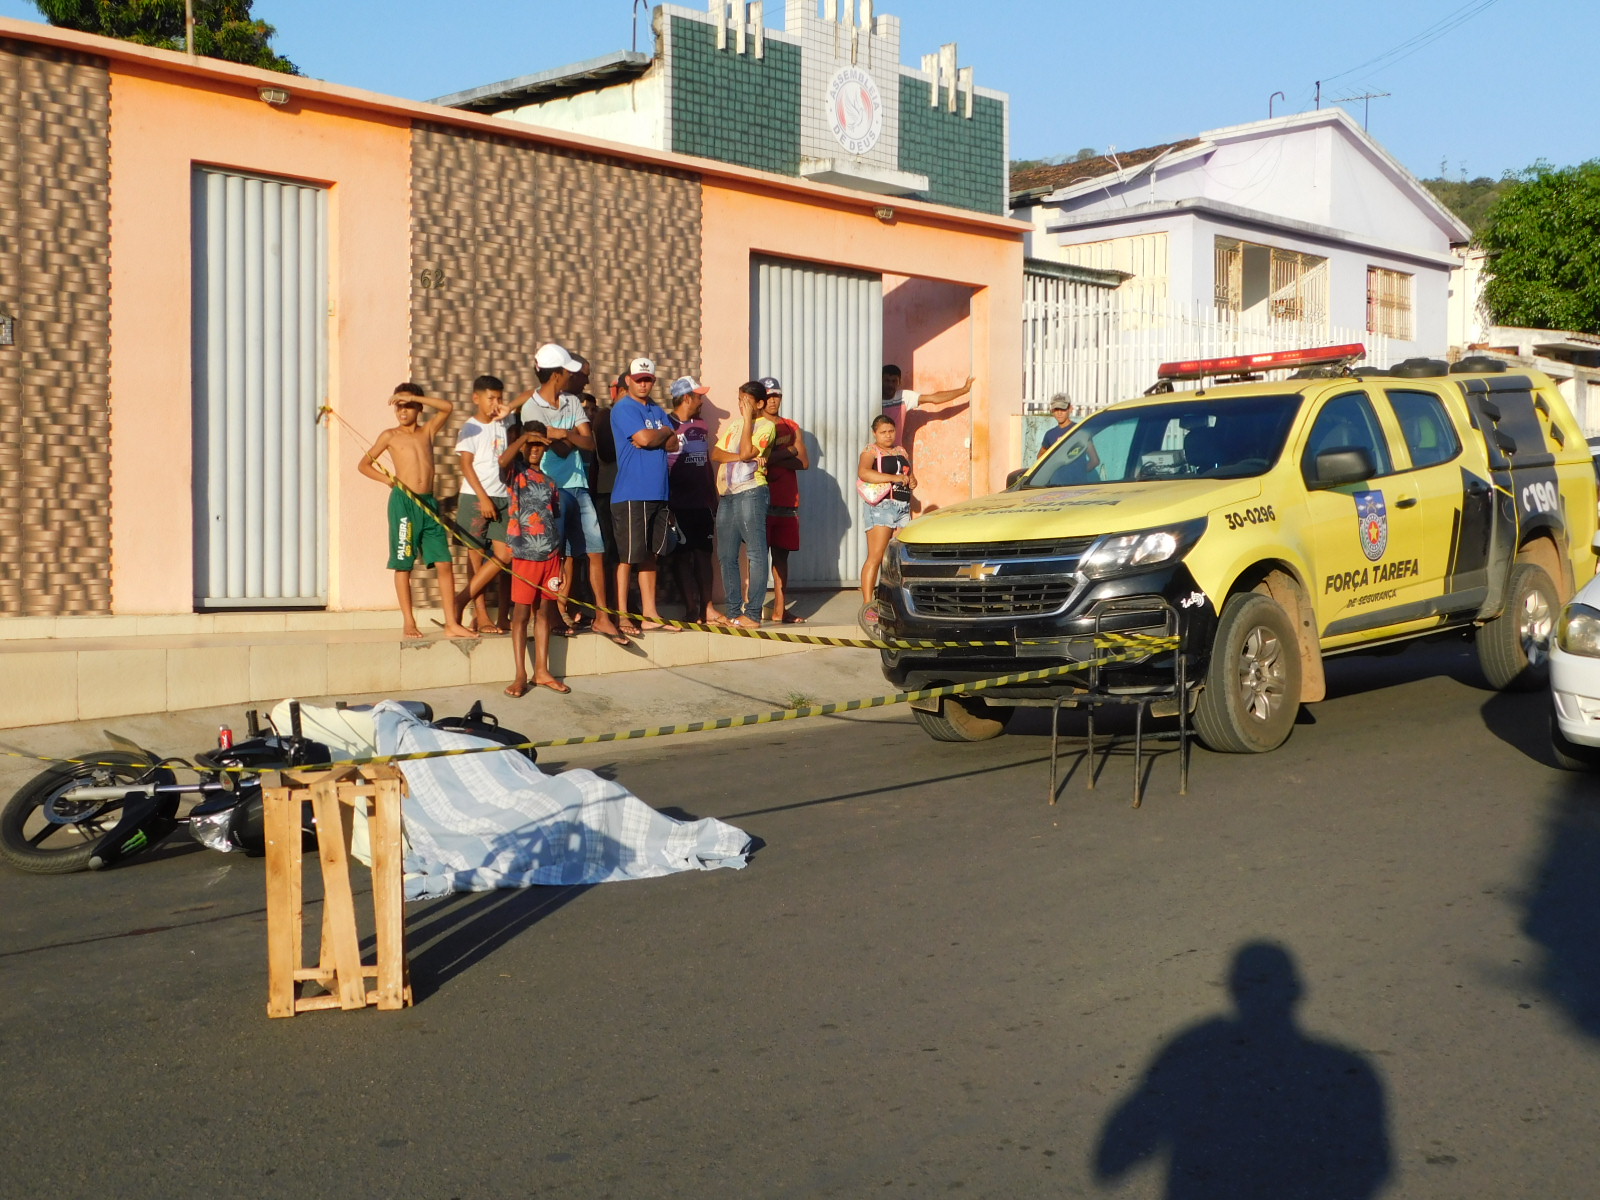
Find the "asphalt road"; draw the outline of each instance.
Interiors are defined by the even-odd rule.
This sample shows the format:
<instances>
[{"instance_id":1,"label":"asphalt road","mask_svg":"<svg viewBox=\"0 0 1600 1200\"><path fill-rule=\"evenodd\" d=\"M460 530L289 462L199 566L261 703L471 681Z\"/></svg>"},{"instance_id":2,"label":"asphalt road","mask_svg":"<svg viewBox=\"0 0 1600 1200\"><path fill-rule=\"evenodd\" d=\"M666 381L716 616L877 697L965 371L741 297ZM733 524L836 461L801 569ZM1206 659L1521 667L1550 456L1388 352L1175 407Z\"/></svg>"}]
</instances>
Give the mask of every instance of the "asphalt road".
<instances>
[{"instance_id":1,"label":"asphalt road","mask_svg":"<svg viewBox=\"0 0 1600 1200\"><path fill-rule=\"evenodd\" d=\"M1600 1073L1600 847L1595 781L1555 771L1543 746L1543 699L1485 692L1465 650L1454 644L1334 664L1330 694L1279 753L1254 759L1195 754L1191 795L1178 797L1173 756L1155 761L1144 809L1129 809L1130 761L1114 756L1090 793L1081 768L1047 807L1044 727L1035 715L998 741L959 747L928 742L904 713L600 748L567 761L614 775L655 806L732 820L764 842L749 868L590 888L460 896L409 910L416 1008L266 1019L262 864L180 846L111 873L50 878L0 871L0 1105L10 1135L0 1186L5 1196L859 1196L863 1195L1289 1197L1587 1195L1600 1164L1594 1109Z\"/></svg>"}]
</instances>

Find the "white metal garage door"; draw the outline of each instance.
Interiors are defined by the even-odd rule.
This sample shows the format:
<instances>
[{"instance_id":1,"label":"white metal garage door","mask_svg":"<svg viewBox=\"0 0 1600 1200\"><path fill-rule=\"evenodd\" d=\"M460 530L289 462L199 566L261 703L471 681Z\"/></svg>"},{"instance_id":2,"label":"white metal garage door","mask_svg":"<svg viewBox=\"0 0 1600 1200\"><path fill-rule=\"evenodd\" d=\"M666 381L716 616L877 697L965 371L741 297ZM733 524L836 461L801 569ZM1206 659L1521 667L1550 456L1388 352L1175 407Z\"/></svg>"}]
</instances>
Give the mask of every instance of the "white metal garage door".
<instances>
[{"instance_id":1,"label":"white metal garage door","mask_svg":"<svg viewBox=\"0 0 1600 1200\"><path fill-rule=\"evenodd\" d=\"M813 469L800 473L802 548L791 560L792 584L805 586L856 586L865 551L863 507L855 488L856 463L861 450L870 443L870 420L881 411L882 331L882 276L781 259L757 258L752 261L751 359L753 376L776 375L785 387L784 413L806 431Z\"/></svg>"},{"instance_id":2,"label":"white metal garage door","mask_svg":"<svg viewBox=\"0 0 1600 1200\"><path fill-rule=\"evenodd\" d=\"M282 607L323 605L327 596L327 448L324 427L317 422L327 380L327 278L326 191L312 185L197 168L193 174L192 206L195 595L198 607Z\"/></svg>"}]
</instances>

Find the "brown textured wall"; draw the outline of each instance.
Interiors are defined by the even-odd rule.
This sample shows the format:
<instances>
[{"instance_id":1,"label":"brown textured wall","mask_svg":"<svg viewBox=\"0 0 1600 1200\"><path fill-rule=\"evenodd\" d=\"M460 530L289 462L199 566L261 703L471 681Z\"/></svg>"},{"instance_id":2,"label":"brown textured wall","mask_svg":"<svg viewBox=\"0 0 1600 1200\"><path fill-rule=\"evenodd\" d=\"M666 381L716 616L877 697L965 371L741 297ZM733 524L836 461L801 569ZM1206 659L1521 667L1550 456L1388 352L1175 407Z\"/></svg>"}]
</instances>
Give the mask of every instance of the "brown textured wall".
<instances>
[{"instance_id":1,"label":"brown textured wall","mask_svg":"<svg viewBox=\"0 0 1600 1200\"><path fill-rule=\"evenodd\" d=\"M556 341L592 360L597 393L639 353L655 357L663 382L700 371L701 237L702 213L700 179L692 174L538 145L512 138L419 123L413 132L411 342L413 379L429 392L454 401L458 411L435 447L440 470L436 493L448 498L460 487L454 452L455 431L470 412L470 381L480 373L499 375L513 391L534 386L532 353L544 341Z\"/></svg>"},{"instance_id":2,"label":"brown textured wall","mask_svg":"<svg viewBox=\"0 0 1600 1200\"><path fill-rule=\"evenodd\" d=\"M16 317L16 345L0 347L0 616L104 614L110 612L109 471L109 72L103 59L0 39L0 308Z\"/></svg>"}]
</instances>

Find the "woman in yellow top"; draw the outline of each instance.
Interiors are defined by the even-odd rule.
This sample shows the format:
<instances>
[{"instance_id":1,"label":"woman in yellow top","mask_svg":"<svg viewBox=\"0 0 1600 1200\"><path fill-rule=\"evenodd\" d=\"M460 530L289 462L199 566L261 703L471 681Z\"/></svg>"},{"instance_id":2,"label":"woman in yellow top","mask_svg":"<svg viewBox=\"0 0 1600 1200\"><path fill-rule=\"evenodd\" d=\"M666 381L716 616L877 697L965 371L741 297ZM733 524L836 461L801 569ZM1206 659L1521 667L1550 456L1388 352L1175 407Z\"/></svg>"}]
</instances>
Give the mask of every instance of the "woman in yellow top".
<instances>
[{"instance_id":1,"label":"woman in yellow top","mask_svg":"<svg viewBox=\"0 0 1600 1200\"><path fill-rule=\"evenodd\" d=\"M763 414L767 391L759 381L750 381L739 387L739 414L723 424L711 456L716 468L719 499L716 521L717 554L727 601L727 623L742 628L759 628L768 580L767 520L770 496L765 469L777 434L775 424ZM749 570L748 585L741 597L739 553L742 544L746 549Z\"/></svg>"}]
</instances>

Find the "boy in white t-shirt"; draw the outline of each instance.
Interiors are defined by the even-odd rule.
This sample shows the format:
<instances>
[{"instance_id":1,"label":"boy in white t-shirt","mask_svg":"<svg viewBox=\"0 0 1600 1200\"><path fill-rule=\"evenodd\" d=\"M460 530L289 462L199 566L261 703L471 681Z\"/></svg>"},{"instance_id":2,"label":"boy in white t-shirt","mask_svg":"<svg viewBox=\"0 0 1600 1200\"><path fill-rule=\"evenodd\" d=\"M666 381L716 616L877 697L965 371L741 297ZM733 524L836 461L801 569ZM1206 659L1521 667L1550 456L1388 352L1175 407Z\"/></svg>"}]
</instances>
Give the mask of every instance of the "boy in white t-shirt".
<instances>
[{"instance_id":1,"label":"boy in white t-shirt","mask_svg":"<svg viewBox=\"0 0 1600 1200\"><path fill-rule=\"evenodd\" d=\"M906 414L912 409L939 407L968 394L975 380L970 376L961 387L936 392L922 393L901 387L903 374L899 366L887 363L883 368L882 412L894 422L897 442L904 439Z\"/></svg>"},{"instance_id":2,"label":"boy in white t-shirt","mask_svg":"<svg viewBox=\"0 0 1600 1200\"><path fill-rule=\"evenodd\" d=\"M472 398L476 414L461 427L456 445L463 480L457 507L457 521L484 549L469 549L469 585L457 595L457 607L464 619L470 606L475 607L478 634L503 634L509 609L509 577L495 563L509 564L511 560L506 527L509 496L498 465L508 443L503 381L493 375L481 375L472 382ZM497 590L499 624L490 623L483 594L498 574L506 582Z\"/></svg>"}]
</instances>

